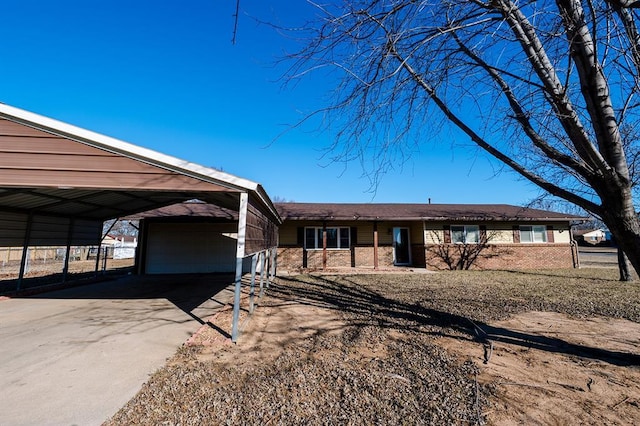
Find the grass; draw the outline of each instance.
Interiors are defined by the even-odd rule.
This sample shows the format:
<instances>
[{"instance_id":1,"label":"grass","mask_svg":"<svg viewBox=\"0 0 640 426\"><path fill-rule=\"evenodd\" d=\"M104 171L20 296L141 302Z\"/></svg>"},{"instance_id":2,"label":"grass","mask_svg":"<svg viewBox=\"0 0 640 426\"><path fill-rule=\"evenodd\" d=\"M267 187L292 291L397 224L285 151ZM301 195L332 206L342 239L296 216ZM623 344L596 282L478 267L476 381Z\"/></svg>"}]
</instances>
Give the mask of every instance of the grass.
<instances>
[{"instance_id":1,"label":"grass","mask_svg":"<svg viewBox=\"0 0 640 426\"><path fill-rule=\"evenodd\" d=\"M278 278L259 309L295 301L326 309L327 315L339 315L345 325L338 333L320 333L285 347L277 357L266 362L222 364L199 356L202 347L184 347L166 367L155 374L132 401L111 420L112 424L482 424L492 388L479 386L475 379L476 367L471 361L456 358L437 345L437 336L444 335L473 339L472 321L480 323L506 318L516 313L532 310L554 311L577 317L604 316L640 321L640 284L617 282L616 270L587 269L554 271L459 271L434 274L406 275L299 276Z\"/></svg>"},{"instance_id":2,"label":"grass","mask_svg":"<svg viewBox=\"0 0 640 426\"><path fill-rule=\"evenodd\" d=\"M520 271L455 271L429 275L425 277L419 275L401 276L378 276L380 281L370 280L365 277L338 278L337 281L349 279L353 285L360 286L374 292L381 291L386 297L405 304L418 303L421 307L463 316L479 321L499 320L516 313L535 310L559 312L575 317L601 316L627 319L640 323L640 286L638 282L625 283L618 281L617 270L607 269L584 269L578 270Z\"/></svg>"}]
</instances>

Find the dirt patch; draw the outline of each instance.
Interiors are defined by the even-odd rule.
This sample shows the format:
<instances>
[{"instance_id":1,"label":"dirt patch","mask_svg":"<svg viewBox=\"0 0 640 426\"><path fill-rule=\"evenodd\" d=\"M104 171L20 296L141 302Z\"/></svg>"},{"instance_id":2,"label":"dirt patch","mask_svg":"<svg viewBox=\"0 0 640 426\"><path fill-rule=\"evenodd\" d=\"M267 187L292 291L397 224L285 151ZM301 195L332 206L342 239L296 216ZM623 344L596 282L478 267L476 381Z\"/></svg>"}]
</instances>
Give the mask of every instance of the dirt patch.
<instances>
[{"instance_id":1,"label":"dirt patch","mask_svg":"<svg viewBox=\"0 0 640 426\"><path fill-rule=\"evenodd\" d=\"M632 365L640 346L640 324L626 320L603 318L574 319L564 314L549 312L526 312L504 321L498 321L485 328L489 330L503 330L503 336L490 335L491 347L460 335L432 338L433 342L461 359L472 359L478 368L478 384L492 393L482 417L490 424L499 425L541 424L608 424L615 425L636 424L640 418L640 369L638 365ZM191 345L201 346L196 354L198 361L211 361L227 367L244 368L264 362L272 362L288 348L304 345L304 341L323 335L339 336L348 325L334 311L305 304L299 300L261 307L246 328L238 345L233 345L213 329L206 326L190 341ZM388 357L386 344L378 344L367 347L356 347L348 358L372 360ZM214 319L222 325L230 322L230 311ZM585 356L567 354L567 348L586 351ZM402 333L391 331L388 337L392 340L402 340ZM407 380L402 375L390 373L389 377L399 381ZM332 356L340 356L339 351L333 351ZM329 356L330 352L324 351L321 356Z\"/></svg>"},{"instance_id":2,"label":"dirt patch","mask_svg":"<svg viewBox=\"0 0 640 426\"><path fill-rule=\"evenodd\" d=\"M640 341L640 324L625 320L603 318L573 319L563 314L548 312L527 312L506 320L491 324L492 329L508 330L501 336L491 335L492 350L474 341L446 338L439 339L439 344L462 357L472 357L479 369L479 382L495 386L496 391L487 414L489 423L499 425L535 424L609 424L614 425L637 424L640 419L640 369L637 364ZM566 354L568 347L583 352L584 356Z\"/></svg>"},{"instance_id":3,"label":"dirt patch","mask_svg":"<svg viewBox=\"0 0 640 426\"><path fill-rule=\"evenodd\" d=\"M226 366L233 364L234 368L263 362L269 362L281 355L286 348L302 344L306 340L325 335L337 335L344 330L345 324L336 312L318 307L306 305L299 301L279 301L277 304L270 300L257 309L248 323L246 313L242 316L241 338L238 344L232 344L229 338L218 330L231 330L232 312L230 308L222 311L208 320L213 327L205 325L187 342L188 346L197 348L196 358L200 361L211 361Z\"/></svg>"},{"instance_id":4,"label":"dirt patch","mask_svg":"<svg viewBox=\"0 0 640 426\"><path fill-rule=\"evenodd\" d=\"M404 332L378 327L336 310L333 304L304 297L313 288L280 285L272 287L244 329L238 344L233 346L220 330L230 325L231 310L223 311L210 320L211 325L202 328L163 369L156 373L135 397L106 424L190 424L275 425L342 424L360 425L377 424L477 424L484 402L474 378L476 370L472 363L459 360L440 348L424 340L426 336L408 330Z\"/></svg>"},{"instance_id":5,"label":"dirt patch","mask_svg":"<svg viewBox=\"0 0 640 426\"><path fill-rule=\"evenodd\" d=\"M498 424L638 424L640 420L640 355L638 351L640 332L640 285L619 283L611 270L576 271L474 272L410 275L307 276L281 277L274 283L244 329L238 345L230 344L227 332L231 323L231 310L221 312L142 388L139 394L107 424ZM486 334L494 346L485 345L480 338Z\"/></svg>"}]
</instances>

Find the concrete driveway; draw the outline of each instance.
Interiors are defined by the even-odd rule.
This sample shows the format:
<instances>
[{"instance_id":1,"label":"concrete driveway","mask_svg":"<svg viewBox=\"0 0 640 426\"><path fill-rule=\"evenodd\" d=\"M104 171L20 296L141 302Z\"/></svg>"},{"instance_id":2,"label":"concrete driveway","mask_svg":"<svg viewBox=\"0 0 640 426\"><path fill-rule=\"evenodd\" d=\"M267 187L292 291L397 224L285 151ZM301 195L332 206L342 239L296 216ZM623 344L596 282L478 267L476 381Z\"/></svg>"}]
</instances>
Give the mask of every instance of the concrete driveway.
<instances>
[{"instance_id":1,"label":"concrete driveway","mask_svg":"<svg viewBox=\"0 0 640 426\"><path fill-rule=\"evenodd\" d=\"M0 301L0 425L99 425L125 404L140 388L152 373L164 365L166 360L215 312L232 301L231 276L200 275L196 276L131 276L118 280L42 294L37 296Z\"/></svg>"}]
</instances>

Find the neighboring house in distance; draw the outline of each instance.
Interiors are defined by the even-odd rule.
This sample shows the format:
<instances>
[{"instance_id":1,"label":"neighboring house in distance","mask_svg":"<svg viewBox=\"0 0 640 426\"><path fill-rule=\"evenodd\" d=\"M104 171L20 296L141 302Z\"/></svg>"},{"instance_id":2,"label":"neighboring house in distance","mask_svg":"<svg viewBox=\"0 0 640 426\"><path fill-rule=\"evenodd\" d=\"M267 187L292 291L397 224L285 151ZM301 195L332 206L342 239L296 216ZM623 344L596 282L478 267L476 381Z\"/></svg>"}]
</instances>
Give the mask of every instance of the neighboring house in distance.
<instances>
[{"instance_id":1,"label":"neighboring house in distance","mask_svg":"<svg viewBox=\"0 0 640 426\"><path fill-rule=\"evenodd\" d=\"M577 243L581 245L605 245L609 239L607 237L608 232L602 229L589 229L585 230L574 230L573 236Z\"/></svg>"},{"instance_id":2,"label":"neighboring house in distance","mask_svg":"<svg viewBox=\"0 0 640 426\"><path fill-rule=\"evenodd\" d=\"M408 266L438 270L451 268L446 257L454 257L465 249L477 250L471 267L475 269L515 269L568 268L577 266L577 252L571 236L571 222L585 218L548 211L505 205L405 204L338 204L316 203L275 203L283 222L279 229L278 266L280 270L322 269L352 267L384 269L400 266Z\"/></svg>"},{"instance_id":3,"label":"neighboring house in distance","mask_svg":"<svg viewBox=\"0 0 640 426\"><path fill-rule=\"evenodd\" d=\"M122 235L118 236L108 235L102 240L102 246L105 246L109 248L109 257L116 259L124 259L135 258L137 243L137 237L130 235Z\"/></svg>"}]
</instances>

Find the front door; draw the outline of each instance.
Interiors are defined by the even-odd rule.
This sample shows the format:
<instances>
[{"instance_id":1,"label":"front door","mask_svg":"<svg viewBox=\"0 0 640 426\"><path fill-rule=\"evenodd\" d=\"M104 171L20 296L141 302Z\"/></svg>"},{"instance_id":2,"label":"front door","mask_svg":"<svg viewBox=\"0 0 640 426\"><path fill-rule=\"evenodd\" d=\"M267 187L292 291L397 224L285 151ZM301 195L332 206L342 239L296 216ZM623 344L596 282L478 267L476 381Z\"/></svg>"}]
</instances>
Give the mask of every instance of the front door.
<instances>
[{"instance_id":1,"label":"front door","mask_svg":"<svg viewBox=\"0 0 640 426\"><path fill-rule=\"evenodd\" d=\"M393 229L393 241L394 265L410 265L411 263L410 249L409 232L409 228L402 228L398 227Z\"/></svg>"}]
</instances>

